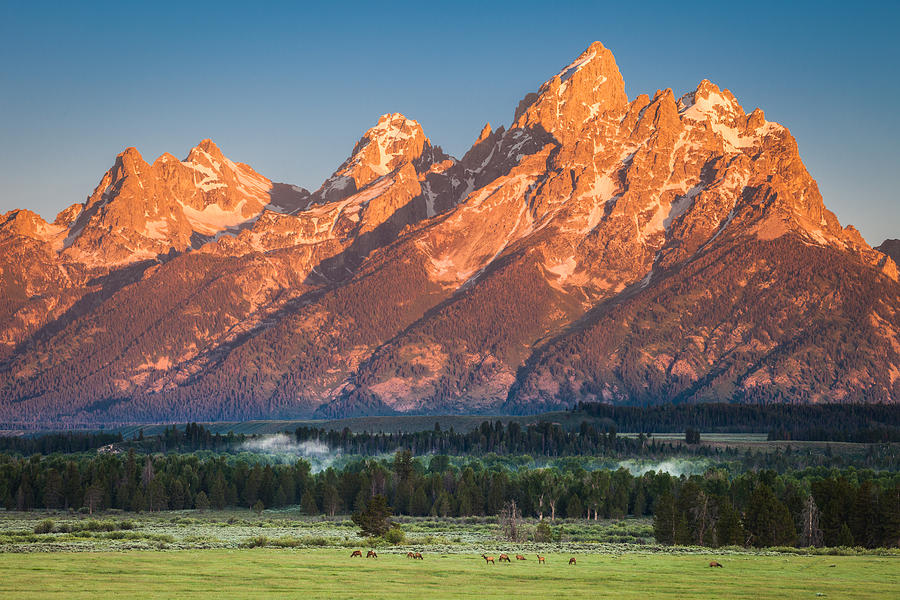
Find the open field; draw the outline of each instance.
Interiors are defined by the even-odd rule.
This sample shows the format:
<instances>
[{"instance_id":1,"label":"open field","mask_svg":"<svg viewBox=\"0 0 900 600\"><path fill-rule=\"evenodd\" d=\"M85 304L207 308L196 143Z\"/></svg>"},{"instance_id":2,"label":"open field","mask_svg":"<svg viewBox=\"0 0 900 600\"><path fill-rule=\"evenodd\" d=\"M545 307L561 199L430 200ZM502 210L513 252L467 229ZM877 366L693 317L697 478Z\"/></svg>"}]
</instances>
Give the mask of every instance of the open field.
<instances>
[{"instance_id":1,"label":"open field","mask_svg":"<svg viewBox=\"0 0 900 600\"><path fill-rule=\"evenodd\" d=\"M764 599L851 598L896 598L900 593L900 560L888 557L709 556L701 555L579 555L577 567L567 565L569 555L546 555L547 565L538 565L535 556L508 564L487 565L478 555L426 555L422 562L384 553L377 559L349 559L349 551L248 549L163 552L20 554L0 556L0 598L103 598L126 597L159 598L389 598L615 598L619 599L690 598ZM725 568L713 569L707 566L710 559L720 560Z\"/></svg>"},{"instance_id":2,"label":"open field","mask_svg":"<svg viewBox=\"0 0 900 600\"><path fill-rule=\"evenodd\" d=\"M310 517L300 514L296 508L281 510L266 510L260 517L248 510L229 510L200 513L196 511L169 511L154 513L135 513L109 512L92 516L67 514L61 511L0 512L0 553L145 550L232 549L253 546L304 548L352 548L362 544L357 528L347 516L331 518ZM652 520L647 518L592 520L557 519L552 526L554 540L542 543L523 542L518 545L519 551L548 553L559 552L620 552L653 546ZM382 544L378 549L404 553L410 550L444 554L480 553L495 546L501 533L496 517L463 517L457 518L397 517L406 539L389 549ZM537 523L533 518L522 521L522 532L532 531Z\"/></svg>"}]
</instances>

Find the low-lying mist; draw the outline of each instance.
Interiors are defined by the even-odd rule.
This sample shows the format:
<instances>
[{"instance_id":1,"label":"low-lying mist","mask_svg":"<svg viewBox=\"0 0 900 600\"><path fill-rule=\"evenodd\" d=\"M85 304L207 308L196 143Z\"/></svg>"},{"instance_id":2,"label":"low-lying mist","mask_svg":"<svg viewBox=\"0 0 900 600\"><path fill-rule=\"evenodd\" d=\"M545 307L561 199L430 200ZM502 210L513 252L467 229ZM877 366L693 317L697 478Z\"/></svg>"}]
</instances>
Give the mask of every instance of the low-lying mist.
<instances>
[{"instance_id":1,"label":"low-lying mist","mask_svg":"<svg viewBox=\"0 0 900 600\"><path fill-rule=\"evenodd\" d=\"M256 437L245 442L239 450L260 455L276 462L289 463L301 458L309 462L313 473L332 467L340 468L349 460L353 460L354 456L342 454L340 450L333 449L323 442L316 440L297 442L290 434L281 433ZM650 471L665 472L675 476L701 474L710 467L710 460L703 458L675 458L659 461L644 459L619 460L597 457L581 457L580 465L587 470L603 469L616 470L623 467L633 475L639 476ZM471 456L450 457L450 464L462 469L471 459L487 464L499 464L511 470L542 468L567 462L576 457L551 459L547 457L508 457L501 454L483 457ZM394 453L386 453L369 458L390 460ZM433 455L423 455L416 458L428 465Z\"/></svg>"},{"instance_id":2,"label":"low-lying mist","mask_svg":"<svg viewBox=\"0 0 900 600\"><path fill-rule=\"evenodd\" d=\"M291 435L280 433L254 438L247 441L240 447L242 451L266 455L288 462L301 458L306 459L310 464L314 473L332 466L341 455L340 451L334 451L326 444L317 440L309 440L302 442L297 442Z\"/></svg>"}]
</instances>

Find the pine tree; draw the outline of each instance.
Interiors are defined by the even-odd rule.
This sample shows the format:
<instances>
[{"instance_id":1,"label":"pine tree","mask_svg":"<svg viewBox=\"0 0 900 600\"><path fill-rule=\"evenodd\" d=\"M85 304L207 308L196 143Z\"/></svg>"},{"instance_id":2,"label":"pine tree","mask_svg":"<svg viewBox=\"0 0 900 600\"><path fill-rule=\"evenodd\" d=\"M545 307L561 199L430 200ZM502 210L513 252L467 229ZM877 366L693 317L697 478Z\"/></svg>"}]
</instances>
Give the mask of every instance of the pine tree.
<instances>
[{"instance_id":1,"label":"pine tree","mask_svg":"<svg viewBox=\"0 0 900 600\"><path fill-rule=\"evenodd\" d=\"M657 499L654 515L654 537L658 543L671 545L676 543L676 537L679 518L680 516L676 508L675 500L671 493L667 491Z\"/></svg>"},{"instance_id":2,"label":"pine tree","mask_svg":"<svg viewBox=\"0 0 900 600\"><path fill-rule=\"evenodd\" d=\"M850 547L854 546L854 541L852 533L850 527L845 521L841 526L839 533L836 540L836 545L842 547Z\"/></svg>"},{"instance_id":3,"label":"pine tree","mask_svg":"<svg viewBox=\"0 0 900 600\"><path fill-rule=\"evenodd\" d=\"M566 516L571 519L581 519L584 515L584 509L578 494L573 494L568 501L566 508Z\"/></svg>"},{"instance_id":4,"label":"pine tree","mask_svg":"<svg viewBox=\"0 0 900 600\"><path fill-rule=\"evenodd\" d=\"M777 499L769 486L761 483L755 489L751 496L744 522L745 527L751 536L751 545L758 547L792 545L795 541L795 533L793 521L786 506Z\"/></svg>"},{"instance_id":5,"label":"pine tree","mask_svg":"<svg viewBox=\"0 0 900 600\"><path fill-rule=\"evenodd\" d=\"M225 507L226 503L225 481L221 471L216 476L210 490L210 503L216 510L221 510Z\"/></svg>"},{"instance_id":6,"label":"pine tree","mask_svg":"<svg viewBox=\"0 0 900 600\"><path fill-rule=\"evenodd\" d=\"M646 512L647 504L646 495L642 485L638 487L638 488L634 498L632 513L635 517L642 517Z\"/></svg>"},{"instance_id":7,"label":"pine tree","mask_svg":"<svg viewBox=\"0 0 900 600\"><path fill-rule=\"evenodd\" d=\"M149 507L151 511L160 511L168 509L168 498L165 487L159 477L153 479L149 487Z\"/></svg>"},{"instance_id":8,"label":"pine tree","mask_svg":"<svg viewBox=\"0 0 900 600\"><path fill-rule=\"evenodd\" d=\"M301 506L303 511L308 515L317 515L320 513L314 496L308 488L304 493L301 499Z\"/></svg>"},{"instance_id":9,"label":"pine tree","mask_svg":"<svg viewBox=\"0 0 900 600\"><path fill-rule=\"evenodd\" d=\"M204 512L209 509L210 503L206 493L202 490L195 496L195 508L200 512Z\"/></svg>"},{"instance_id":10,"label":"pine tree","mask_svg":"<svg viewBox=\"0 0 900 600\"><path fill-rule=\"evenodd\" d=\"M264 505L262 501L263 500L257 500L253 505L252 507L251 507L253 511L257 516L261 516L262 513L264 509Z\"/></svg>"},{"instance_id":11,"label":"pine tree","mask_svg":"<svg viewBox=\"0 0 900 600\"><path fill-rule=\"evenodd\" d=\"M881 511L879 505L879 493L872 481L865 481L859 487L853 505L852 515L849 523L856 545L872 548L876 546L881 537Z\"/></svg>"},{"instance_id":12,"label":"pine tree","mask_svg":"<svg viewBox=\"0 0 900 600\"><path fill-rule=\"evenodd\" d=\"M413 494L410 505L410 511L413 516L425 516L429 511L429 503L427 495L423 486L420 483L416 488Z\"/></svg>"},{"instance_id":13,"label":"pine tree","mask_svg":"<svg viewBox=\"0 0 900 600\"><path fill-rule=\"evenodd\" d=\"M442 491L439 495L433 507L433 511L437 516L444 517L451 516L453 509L449 495L445 492Z\"/></svg>"},{"instance_id":14,"label":"pine tree","mask_svg":"<svg viewBox=\"0 0 900 600\"><path fill-rule=\"evenodd\" d=\"M43 504L46 508L61 508L64 502L63 485L63 480L59 473L56 469L52 468L48 471L44 487Z\"/></svg>"},{"instance_id":15,"label":"pine tree","mask_svg":"<svg viewBox=\"0 0 900 600\"><path fill-rule=\"evenodd\" d=\"M361 529L361 535L371 537L378 537L386 534L393 524L390 519L392 512L384 495L376 495L369 499L364 510L353 513L352 518L353 522Z\"/></svg>"},{"instance_id":16,"label":"pine tree","mask_svg":"<svg viewBox=\"0 0 900 600\"><path fill-rule=\"evenodd\" d=\"M719 517L716 523L716 541L719 546L733 545L744 546L746 539L746 534L741 523L740 516L727 498L722 498L718 503L718 509Z\"/></svg>"}]
</instances>

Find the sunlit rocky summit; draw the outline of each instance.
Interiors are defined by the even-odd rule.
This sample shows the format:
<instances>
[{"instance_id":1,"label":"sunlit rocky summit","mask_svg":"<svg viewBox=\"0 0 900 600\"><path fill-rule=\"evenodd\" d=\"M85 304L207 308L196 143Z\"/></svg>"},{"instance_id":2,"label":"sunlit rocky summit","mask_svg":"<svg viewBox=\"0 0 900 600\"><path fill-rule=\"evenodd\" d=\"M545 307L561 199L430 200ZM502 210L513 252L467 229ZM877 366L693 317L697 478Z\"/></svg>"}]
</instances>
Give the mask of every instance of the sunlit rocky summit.
<instances>
[{"instance_id":1,"label":"sunlit rocky summit","mask_svg":"<svg viewBox=\"0 0 900 600\"><path fill-rule=\"evenodd\" d=\"M51 224L25 209L0 216L0 423L71 423L419 413L524 413L569 406L580 400L639 404L688 401L791 402L897 401L900 397L900 298L896 240L874 251L852 226L845 227L828 211L789 131L756 109L747 113L730 92L706 80L680 97L667 89L629 99L611 51L598 42L519 103L509 129L485 127L463 158L451 158L427 138L418 122L399 114L384 115L358 142L347 160L314 192L268 180L248 166L230 161L207 139L182 161L167 153L148 164L133 147L122 152L86 202L66 208Z\"/></svg>"}]
</instances>

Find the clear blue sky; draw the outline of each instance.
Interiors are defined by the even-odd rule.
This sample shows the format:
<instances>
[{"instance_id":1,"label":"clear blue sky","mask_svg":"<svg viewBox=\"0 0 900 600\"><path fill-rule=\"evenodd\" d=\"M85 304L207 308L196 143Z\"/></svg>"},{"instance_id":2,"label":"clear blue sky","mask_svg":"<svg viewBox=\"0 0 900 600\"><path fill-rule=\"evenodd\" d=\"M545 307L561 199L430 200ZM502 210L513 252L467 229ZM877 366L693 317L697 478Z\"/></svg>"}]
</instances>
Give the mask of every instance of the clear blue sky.
<instances>
[{"instance_id":1,"label":"clear blue sky","mask_svg":"<svg viewBox=\"0 0 900 600\"><path fill-rule=\"evenodd\" d=\"M748 112L757 106L794 133L808 169L820 184L826 203L845 224L854 223L873 246L887 237L900 238L900 116L900 10L895 2L550 2L354 3L290 4L236 2L159 2L144 6L131 2L49 3L0 0L0 211L28 207L51 219L59 209L86 198L120 150L134 145L151 161L166 150L182 158L199 140L210 136L231 159L248 163L268 177L314 189L342 162L360 135L384 113L398 111L419 121L432 141L458 157L471 145L485 121L508 125L519 100L579 54L592 40L600 40L615 53L630 98L670 86L678 96L706 78L733 91Z\"/></svg>"}]
</instances>

